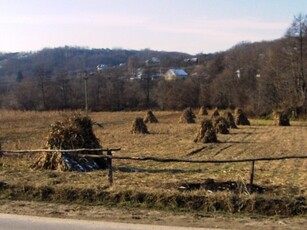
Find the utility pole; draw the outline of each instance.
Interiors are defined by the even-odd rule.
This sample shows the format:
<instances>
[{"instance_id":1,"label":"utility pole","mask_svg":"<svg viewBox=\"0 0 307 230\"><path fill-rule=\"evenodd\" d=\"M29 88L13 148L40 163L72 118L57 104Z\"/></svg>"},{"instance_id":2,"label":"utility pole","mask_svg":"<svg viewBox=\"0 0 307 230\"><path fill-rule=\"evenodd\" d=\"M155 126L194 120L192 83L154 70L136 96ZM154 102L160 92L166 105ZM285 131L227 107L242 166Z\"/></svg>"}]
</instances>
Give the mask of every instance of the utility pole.
<instances>
[{"instance_id":1,"label":"utility pole","mask_svg":"<svg viewBox=\"0 0 307 230\"><path fill-rule=\"evenodd\" d=\"M85 102L85 110L87 116L88 114L88 82L87 84L88 76L87 71L84 71L84 84L85 82L84 86Z\"/></svg>"}]
</instances>

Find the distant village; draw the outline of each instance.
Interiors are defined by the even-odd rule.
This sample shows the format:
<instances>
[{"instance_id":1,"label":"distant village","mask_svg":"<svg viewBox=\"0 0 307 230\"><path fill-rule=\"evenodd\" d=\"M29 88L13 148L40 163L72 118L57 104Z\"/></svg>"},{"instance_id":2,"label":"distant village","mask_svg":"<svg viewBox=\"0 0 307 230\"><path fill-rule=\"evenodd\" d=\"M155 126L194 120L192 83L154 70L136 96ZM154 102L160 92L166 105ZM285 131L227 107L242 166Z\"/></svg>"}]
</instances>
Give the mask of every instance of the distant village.
<instances>
[{"instance_id":1,"label":"distant village","mask_svg":"<svg viewBox=\"0 0 307 230\"><path fill-rule=\"evenodd\" d=\"M170 68L165 71L162 71L161 65L161 61L157 58L156 57L152 57L152 58L145 61L145 67L139 68L138 68L134 71L130 73L129 80L133 81L134 80L148 80L148 79L152 80L156 80L163 79L169 81L175 80L184 79L188 77L188 73L183 69L181 68ZM184 59L184 62L188 64L198 64L198 60L197 56L192 58L188 58ZM99 64L96 68L97 72L101 72L105 69L109 66L105 64ZM120 66L125 65L123 62Z\"/></svg>"}]
</instances>

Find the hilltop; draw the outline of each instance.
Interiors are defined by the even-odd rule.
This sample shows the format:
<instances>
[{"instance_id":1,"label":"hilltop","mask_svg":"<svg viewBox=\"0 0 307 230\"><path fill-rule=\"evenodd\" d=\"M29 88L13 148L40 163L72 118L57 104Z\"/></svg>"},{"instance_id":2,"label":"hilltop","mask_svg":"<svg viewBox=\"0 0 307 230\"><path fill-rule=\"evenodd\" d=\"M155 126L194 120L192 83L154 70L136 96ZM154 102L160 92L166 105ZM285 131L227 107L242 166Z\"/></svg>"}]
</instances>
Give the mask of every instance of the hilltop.
<instances>
[{"instance_id":1,"label":"hilltop","mask_svg":"<svg viewBox=\"0 0 307 230\"><path fill-rule=\"evenodd\" d=\"M191 55L185 53L173 52L155 51L147 49L138 51L134 50L114 49L90 49L79 47L74 47L64 46L66 47L48 48L35 52L0 53L0 77L9 77L7 76L15 77L20 70L24 74L22 75L30 76L34 74L36 68L41 67L45 68L51 73L55 73L59 71L74 72L82 71L86 70L91 71L95 71L97 65L104 65L110 67L117 67L122 64L127 64L130 57L132 57L143 63L151 57L155 57L159 59L164 67L169 66L174 66L178 65L180 61L191 56Z\"/></svg>"}]
</instances>

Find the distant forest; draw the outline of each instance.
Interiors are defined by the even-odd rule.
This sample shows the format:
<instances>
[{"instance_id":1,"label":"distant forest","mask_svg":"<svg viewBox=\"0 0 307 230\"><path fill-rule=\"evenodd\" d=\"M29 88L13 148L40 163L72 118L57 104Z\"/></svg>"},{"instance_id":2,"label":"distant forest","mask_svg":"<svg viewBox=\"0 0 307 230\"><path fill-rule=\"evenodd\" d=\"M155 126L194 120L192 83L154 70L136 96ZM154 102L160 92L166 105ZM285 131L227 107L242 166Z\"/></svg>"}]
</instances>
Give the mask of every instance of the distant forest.
<instances>
[{"instance_id":1,"label":"distant forest","mask_svg":"<svg viewBox=\"0 0 307 230\"><path fill-rule=\"evenodd\" d=\"M209 54L201 53L193 56L184 53L155 51L147 49L138 51L134 50L112 49L90 49L75 47L47 48L37 52L29 53L0 53L0 108L7 109L32 110L57 110L84 109L85 103L85 94L87 94L88 108L92 111L110 111L152 109L167 110L181 110L188 106L195 108L202 106L211 108L216 107L222 109L240 107L250 114L265 116L273 110L285 110L300 113L306 113L307 105L306 101L307 91L306 77L307 61L307 15L298 15L287 30L282 38L272 41L254 42L241 42L227 51ZM149 76L158 72L163 74L170 68L184 69L188 74L186 79L167 81L161 76L153 79ZM131 80L141 68L147 77ZM145 63L153 58L160 60L158 65L150 66ZM198 62L187 62L187 58L197 58ZM103 65L101 69L97 71L97 65Z\"/></svg>"}]
</instances>

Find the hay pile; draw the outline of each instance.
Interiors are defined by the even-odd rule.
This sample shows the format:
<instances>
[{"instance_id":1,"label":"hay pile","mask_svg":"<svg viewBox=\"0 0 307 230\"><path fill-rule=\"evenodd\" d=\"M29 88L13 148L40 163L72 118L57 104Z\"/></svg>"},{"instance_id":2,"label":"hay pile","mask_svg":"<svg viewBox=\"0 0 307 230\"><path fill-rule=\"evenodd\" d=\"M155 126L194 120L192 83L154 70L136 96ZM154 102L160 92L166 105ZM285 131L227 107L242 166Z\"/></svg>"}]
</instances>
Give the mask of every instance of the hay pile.
<instances>
[{"instance_id":1,"label":"hay pile","mask_svg":"<svg viewBox=\"0 0 307 230\"><path fill-rule=\"evenodd\" d=\"M152 111L147 111L147 113L143 120L145 123L158 123L158 120L155 116Z\"/></svg>"},{"instance_id":2,"label":"hay pile","mask_svg":"<svg viewBox=\"0 0 307 230\"><path fill-rule=\"evenodd\" d=\"M66 118L66 120L57 122L51 126L51 130L48 137L47 144L48 149L61 150L80 149L84 148L93 149L102 148L98 140L94 134L92 128L92 120L88 117L83 117L79 115L74 115L71 117ZM80 157L74 152L70 153L58 151L48 152L43 153L41 157L34 163L32 167L36 169L41 169L39 168L48 169L66 171L89 171L106 168L106 161L102 158ZM82 152L82 154L101 154L101 152L94 151L96 152Z\"/></svg>"},{"instance_id":3,"label":"hay pile","mask_svg":"<svg viewBox=\"0 0 307 230\"><path fill-rule=\"evenodd\" d=\"M212 119L220 116L220 114L217 108L213 111L213 112L211 116Z\"/></svg>"},{"instance_id":4,"label":"hay pile","mask_svg":"<svg viewBox=\"0 0 307 230\"><path fill-rule=\"evenodd\" d=\"M273 115L274 124L278 126L290 126L290 122L288 114L285 112L281 112L275 111L274 110Z\"/></svg>"},{"instance_id":5,"label":"hay pile","mask_svg":"<svg viewBox=\"0 0 307 230\"><path fill-rule=\"evenodd\" d=\"M213 126L211 121L209 120L204 120L203 122L202 120L201 126L195 139L194 138L194 142L210 143L214 143L218 142L215 130Z\"/></svg>"},{"instance_id":6,"label":"hay pile","mask_svg":"<svg viewBox=\"0 0 307 230\"><path fill-rule=\"evenodd\" d=\"M195 123L195 119L196 117L191 108L189 107L185 109L180 117L179 122L180 123Z\"/></svg>"},{"instance_id":7,"label":"hay pile","mask_svg":"<svg viewBox=\"0 0 307 230\"><path fill-rule=\"evenodd\" d=\"M142 118L138 117L134 120L134 121L132 125L132 127L130 131L133 134L149 134L147 127Z\"/></svg>"},{"instance_id":8,"label":"hay pile","mask_svg":"<svg viewBox=\"0 0 307 230\"><path fill-rule=\"evenodd\" d=\"M246 115L243 111L242 109L236 109L235 116L235 121L236 125L250 125L250 123Z\"/></svg>"},{"instance_id":9,"label":"hay pile","mask_svg":"<svg viewBox=\"0 0 307 230\"><path fill-rule=\"evenodd\" d=\"M212 123L213 121L213 125L215 129L216 133L226 134L230 134L229 133L228 127L229 125L227 121L224 117L214 117Z\"/></svg>"},{"instance_id":10,"label":"hay pile","mask_svg":"<svg viewBox=\"0 0 307 230\"><path fill-rule=\"evenodd\" d=\"M228 128L235 129L239 128L236 126L235 120L231 112L229 111L225 111L224 115L223 116L226 120L228 124Z\"/></svg>"},{"instance_id":11,"label":"hay pile","mask_svg":"<svg viewBox=\"0 0 307 230\"><path fill-rule=\"evenodd\" d=\"M201 107L198 114L201 116L205 116L208 115L208 112L204 106L201 106Z\"/></svg>"}]
</instances>

